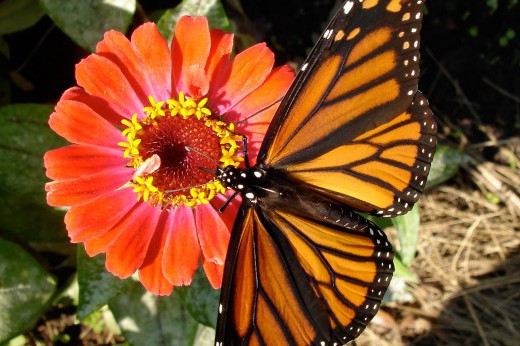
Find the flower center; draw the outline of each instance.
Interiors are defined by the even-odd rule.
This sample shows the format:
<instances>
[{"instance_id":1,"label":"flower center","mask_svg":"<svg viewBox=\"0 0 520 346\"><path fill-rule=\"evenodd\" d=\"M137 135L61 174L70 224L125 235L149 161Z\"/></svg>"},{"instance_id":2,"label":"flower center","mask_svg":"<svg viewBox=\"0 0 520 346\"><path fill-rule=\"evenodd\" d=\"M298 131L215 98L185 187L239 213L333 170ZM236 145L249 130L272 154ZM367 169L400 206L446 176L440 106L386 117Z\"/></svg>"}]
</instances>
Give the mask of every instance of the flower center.
<instances>
[{"instance_id":1,"label":"flower center","mask_svg":"<svg viewBox=\"0 0 520 346\"><path fill-rule=\"evenodd\" d=\"M157 102L150 96L150 106L144 108L145 117L139 120L135 113L130 121L125 118L122 122L125 127L122 132L127 141L118 144L124 148L124 157L129 159L128 166L135 169L134 177L129 184L137 194L137 199L147 202L151 205L164 207L181 205L192 206L208 203L218 193L224 193L225 189L215 175L218 164L225 167L231 165L237 167L244 158L237 156L241 136L233 134L234 124L227 124L214 116L208 108L204 107L207 102L207 98L198 101L186 98L181 91L178 99Z\"/></svg>"}]
</instances>

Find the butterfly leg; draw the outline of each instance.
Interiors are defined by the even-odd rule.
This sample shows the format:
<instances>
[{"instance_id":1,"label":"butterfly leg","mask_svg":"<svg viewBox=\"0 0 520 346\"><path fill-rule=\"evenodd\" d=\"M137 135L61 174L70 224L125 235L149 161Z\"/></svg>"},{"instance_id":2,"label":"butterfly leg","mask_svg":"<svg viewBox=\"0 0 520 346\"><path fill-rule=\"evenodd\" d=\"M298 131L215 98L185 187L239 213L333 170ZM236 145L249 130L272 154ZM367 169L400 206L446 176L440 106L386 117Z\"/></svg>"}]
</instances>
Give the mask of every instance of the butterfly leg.
<instances>
[{"instance_id":1,"label":"butterfly leg","mask_svg":"<svg viewBox=\"0 0 520 346\"><path fill-rule=\"evenodd\" d=\"M245 136L242 137L243 149L244 159L246 167L246 168L250 168L249 157L248 159L247 142L247 137Z\"/></svg>"},{"instance_id":2,"label":"butterfly leg","mask_svg":"<svg viewBox=\"0 0 520 346\"><path fill-rule=\"evenodd\" d=\"M239 192L240 191L235 191L226 201L218 210L219 213L223 213L226 208L229 204L236 196Z\"/></svg>"}]
</instances>

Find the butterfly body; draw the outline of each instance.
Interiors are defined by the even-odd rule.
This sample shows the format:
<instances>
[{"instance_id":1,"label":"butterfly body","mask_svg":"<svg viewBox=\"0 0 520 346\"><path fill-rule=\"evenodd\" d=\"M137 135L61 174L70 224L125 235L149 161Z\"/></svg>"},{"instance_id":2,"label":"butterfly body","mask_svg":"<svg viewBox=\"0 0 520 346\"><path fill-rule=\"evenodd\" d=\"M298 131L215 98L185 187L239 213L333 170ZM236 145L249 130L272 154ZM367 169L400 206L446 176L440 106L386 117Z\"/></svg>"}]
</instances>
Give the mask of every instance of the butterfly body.
<instances>
[{"instance_id":1,"label":"butterfly body","mask_svg":"<svg viewBox=\"0 0 520 346\"><path fill-rule=\"evenodd\" d=\"M338 11L315 46L280 105L269 127L254 166L244 169L225 167L216 172L223 185L241 194L243 202L232 230L225 266L216 333L216 345L341 345L357 337L377 312L394 270L392 248L385 235L374 223L360 216L358 212L387 217L402 215L411 209L423 191L435 148L436 125L426 98L418 91L420 30L424 0L347 0Z\"/></svg>"},{"instance_id":2,"label":"butterfly body","mask_svg":"<svg viewBox=\"0 0 520 346\"><path fill-rule=\"evenodd\" d=\"M318 192L302 187L299 182L291 180L284 172L260 164L243 170L230 165L217 171L217 177L225 187L237 191L241 194L245 206L265 210L281 208L296 215L307 215L317 220L346 227L356 227L361 224L363 219L350 208Z\"/></svg>"}]
</instances>

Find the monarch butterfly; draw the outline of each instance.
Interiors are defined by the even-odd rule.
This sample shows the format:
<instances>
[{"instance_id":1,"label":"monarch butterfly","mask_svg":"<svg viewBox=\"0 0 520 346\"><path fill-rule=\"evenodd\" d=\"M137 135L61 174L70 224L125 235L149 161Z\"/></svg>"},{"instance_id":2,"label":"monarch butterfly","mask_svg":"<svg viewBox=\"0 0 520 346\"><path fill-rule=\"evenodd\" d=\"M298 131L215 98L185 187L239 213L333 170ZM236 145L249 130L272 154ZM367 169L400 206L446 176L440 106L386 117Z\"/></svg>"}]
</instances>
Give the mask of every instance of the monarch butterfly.
<instances>
[{"instance_id":1,"label":"monarch butterfly","mask_svg":"<svg viewBox=\"0 0 520 346\"><path fill-rule=\"evenodd\" d=\"M233 228L225 266L216 333L216 345L331 345L343 344L357 337L377 312L394 270L392 248L383 232L374 224L355 213L361 212L388 217L399 215L410 210L423 190L435 149L436 125L426 99L417 89L419 70L419 40L423 0L348 0L337 12L302 67L280 106L268 130L255 165L244 170L229 166L217 169L217 177L226 186L241 194L244 200Z\"/></svg>"}]
</instances>

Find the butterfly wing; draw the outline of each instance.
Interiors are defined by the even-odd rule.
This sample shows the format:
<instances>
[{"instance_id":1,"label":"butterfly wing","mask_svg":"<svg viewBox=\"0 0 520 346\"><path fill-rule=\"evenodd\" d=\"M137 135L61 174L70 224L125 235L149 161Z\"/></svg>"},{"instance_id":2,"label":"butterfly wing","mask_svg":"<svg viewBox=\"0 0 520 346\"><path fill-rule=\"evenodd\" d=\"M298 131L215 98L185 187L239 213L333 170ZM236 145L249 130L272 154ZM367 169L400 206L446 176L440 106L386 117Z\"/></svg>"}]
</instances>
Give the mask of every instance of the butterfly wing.
<instances>
[{"instance_id":1,"label":"butterfly wing","mask_svg":"<svg viewBox=\"0 0 520 346\"><path fill-rule=\"evenodd\" d=\"M288 172L291 177L339 201L364 212L392 216L401 214L410 209L422 192L434 152L436 127L433 116L423 95L417 91L419 72L419 34L422 16L422 0L366 0L362 1L347 1L333 19L308 58L283 101L268 131L260 152L258 163Z\"/></svg>"},{"instance_id":2,"label":"butterfly wing","mask_svg":"<svg viewBox=\"0 0 520 346\"><path fill-rule=\"evenodd\" d=\"M321 345L343 344L357 337L376 313L393 272L393 256L392 249L385 236L374 224L352 213L351 227L343 227L328 221L276 210L267 210L243 206L234 229L226 262L216 335L216 345Z\"/></svg>"}]
</instances>

